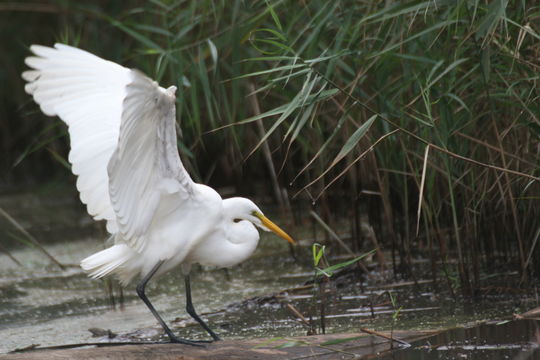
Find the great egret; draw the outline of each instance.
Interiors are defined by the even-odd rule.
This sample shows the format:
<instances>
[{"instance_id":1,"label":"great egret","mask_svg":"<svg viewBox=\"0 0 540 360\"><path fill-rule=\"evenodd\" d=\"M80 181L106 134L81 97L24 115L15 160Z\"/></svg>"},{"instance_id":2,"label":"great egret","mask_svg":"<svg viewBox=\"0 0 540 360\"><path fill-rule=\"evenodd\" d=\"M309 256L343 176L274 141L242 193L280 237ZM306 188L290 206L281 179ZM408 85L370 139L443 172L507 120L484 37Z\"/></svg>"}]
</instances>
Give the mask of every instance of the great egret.
<instances>
[{"instance_id":1,"label":"great egret","mask_svg":"<svg viewBox=\"0 0 540 360\"><path fill-rule=\"evenodd\" d=\"M189 271L193 263L221 267L230 267L247 259L256 248L259 238L257 228L274 232L294 245L292 238L263 215L262 211L249 199L237 197L223 200L214 189L194 182L184 168L178 153L175 125L175 86L164 89L140 72L126 68L77 48L62 44L55 44L54 48L36 45L29 48L35 54L24 61L32 69L21 74L27 82L25 88L46 115L60 117L68 126L71 144L69 159L73 172L77 177L77 188L89 214L96 220L105 220L107 228L114 238L114 246L82 259L81 266L93 279L115 274L124 286L137 276L142 278L136 287L137 293L161 325L172 342L190 344L194 343L174 335L145 295L145 286L152 277L160 275L180 265L185 276L186 310L216 341L220 339L196 313L192 304Z\"/></svg>"}]
</instances>

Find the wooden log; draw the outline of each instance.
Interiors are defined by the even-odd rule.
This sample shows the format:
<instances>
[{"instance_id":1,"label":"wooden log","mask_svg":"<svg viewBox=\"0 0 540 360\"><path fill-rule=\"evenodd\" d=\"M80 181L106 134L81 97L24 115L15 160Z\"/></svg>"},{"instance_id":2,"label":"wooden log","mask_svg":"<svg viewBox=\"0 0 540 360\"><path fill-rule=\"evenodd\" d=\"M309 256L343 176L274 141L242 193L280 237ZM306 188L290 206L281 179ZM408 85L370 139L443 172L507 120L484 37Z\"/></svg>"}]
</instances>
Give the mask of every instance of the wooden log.
<instances>
[{"instance_id":1,"label":"wooden log","mask_svg":"<svg viewBox=\"0 0 540 360\"><path fill-rule=\"evenodd\" d=\"M147 344L94 346L81 348L61 349L39 349L18 353L0 355L0 360L54 360L77 359L83 360L106 359L144 360L149 359L180 360L215 360L224 359L228 360L245 359L259 360L288 359L329 359L358 356L363 356L398 349L401 345L395 341L379 336L362 333L350 333L346 334L319 335L285 338L238 340L225 340L199 347L177 344ZM394 331L393 336L404 342L410 342L433 335L435 332L407 331ZM381 333L387 337L391 335L387 332Z\"/></svg>"}]
</instances>

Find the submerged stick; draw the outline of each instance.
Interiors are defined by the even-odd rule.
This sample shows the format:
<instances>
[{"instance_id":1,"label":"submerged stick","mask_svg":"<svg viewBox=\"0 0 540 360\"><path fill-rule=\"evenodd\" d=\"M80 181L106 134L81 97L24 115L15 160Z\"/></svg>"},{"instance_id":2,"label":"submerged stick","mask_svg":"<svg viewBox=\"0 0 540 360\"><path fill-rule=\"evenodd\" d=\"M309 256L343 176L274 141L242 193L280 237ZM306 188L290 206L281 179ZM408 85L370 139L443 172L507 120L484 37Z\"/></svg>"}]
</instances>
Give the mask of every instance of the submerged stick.
<instances>
[{"instance_id":1,"label":"submerged stick","mask_svg":"<svg viewBox=\"0 0 540 360\"><path fill-rule=\"evenodd\" d=\"M0 206L0 214L5 218L16 228L24 235L25 235L30 242L40 250L54 263L63 270L65 270L65 266L58 261L39 243L37 239L36 239L29 233L13 218L2 208Z\"/></svg>"},{"instance_id":2,"label":"submerged stick","mask_svg":"<svg viewBox=\"0 0 540 360\"><path fill-rule=\"evenodd\" d=\"M9 258L19 266L23 266L22 265L7 249L1 244L0 245L0 251L5 253Z\"/></svg>"},{"instance_id":3,"label":"submerged stick","mask_svg":"<svg viewBox=\"0 0 540 360\"><path fill-rule=\"evenodd\" d=\"M172 344L169 342L143 341L119 341L117 342L87 342L67 344L50 346L40 347L40 344L32 344L28 346L10 351L9 354L13 354L20 353L37 351L48 350L53 350L72 349L92 346L99 347L117 346L130 345L144 345L167 344Z\"/></svg>"},{"instance_id":4,"label":"submerged stick","mask_svg":"<svg viewBox=\"0 0 540 360\"><path fill-rule=\"evenodd\" d=\"M286 306L295 316L299 318L301 322L309 328L311 329L312 326L311 325L307 319L295 308L293 304L288 303Z\"/></svg>"},{"instance_id":5,"label":"submerged stick","mask_svg":"<svg viewBox=\"0 0 540 360\"><path fill-rule=\"evenodd\" d=\"M398 339L392 337L382 333L372 330L367 329L365 328L361 328L360 331L373 335L384 338L388 340L397 342L401 344L402 345L409 347L411 346L411 344L405 341Z\"/></svg>"},{"instance_id":6,"label":"submerged stick","mask_svg":"<svg viewBox=\"0 0 540 360\"><path fill-rule=\"evenodd\" d=\"M310 214L322 227L323 227L340 246L348 253L353 256L355 256L354 252L353 252L347 244L326 224L320 217L317 213L312 210L311 209Z\"/></svg>"}]
</instances>

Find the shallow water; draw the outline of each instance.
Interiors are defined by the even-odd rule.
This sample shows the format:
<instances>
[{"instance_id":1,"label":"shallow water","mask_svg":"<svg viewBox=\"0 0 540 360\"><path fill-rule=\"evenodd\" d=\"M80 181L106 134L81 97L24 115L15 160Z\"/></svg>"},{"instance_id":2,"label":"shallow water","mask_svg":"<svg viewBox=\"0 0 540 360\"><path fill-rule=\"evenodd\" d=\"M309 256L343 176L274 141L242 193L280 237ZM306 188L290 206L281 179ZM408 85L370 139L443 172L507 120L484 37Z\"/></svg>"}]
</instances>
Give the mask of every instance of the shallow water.
<instances>
[{"instance_id":1,"label":"shallow water","mask_svg":"<svg viewBox=\"0 0 540 360\"><path fill-rule=\"evenodd\" d=\"M18 266L5 255L0 255L0 337L0 353L35 344L45 346L72 343L95 341L88 329L93 328L109 329L115 333L123 333L155 325L156 321L131 287L124 289L124 305L122 310L113 310L103 281L89 279L76 264L83 258L101 249L104 242L94 239L84 239L45 247L63 264L74 264L64 271L50 264L49 260L35 249L25 248L11 252L24 266ZM287 247L270 243L270 249L258 249L252 258L240 266L227 270L195 269L192 276L192 291L194 304L200 314L224 309L228 303L259 295L268 294L291 285L296 285L296 281L279 275L302 269L289 258ZM185 317L183 280L178 273L172 272L148 284L147 294L158 310L168 322L179 316ZM199 328L192 330L194 337L203 337ZM265 234L261 242L278 241ZM270 256L262 256L263 250L275 252ZM115 293L118 301L119 287L115 287Z\"/></svg>"},{"instance_id":2,"label":"shallow water","mask_svg":"<svg viewBox=\"0 0 540 360\"><path fill-rule=\"evenodd\" d=\"M195 268L192 277L193 300L197 310L223 338L287 337L306 334L312 328L320 334L324 326L327 332L358 332L362 327L380 331L395 329L443 329L459 327L476 329L487 321L509 319L513 313L523 312L540 304L534 296L487 296L479 303L465 303L443 293L433 292L431 280L421 280L422 270L419 266L417 286L407 282L392 283L393 275L374 266L368 275L347 274L324 286L304 286L312 277L310 241L302 241L304 246L296 250L296 260L291 256L287 243L264 232L259 247L253 257L241 265L228 270ZM20 266L0 252L0 353L37 344L43 346L102 341L109 341L107 336L93 337L89 329L100 328L118 335L111 341L154 339L163 339L162 330L146 307L135 294L133 287L124 289L123 309L113 309L104 281L88 279L78 265L80 260L104 247L104 241L82 208L75 205L73 200L57 201L52 205L46 201L23 202L18 217L29 214L25 221L34 234L41 228L40 238L55 238L47 248L60 262L71 265L65 270L60 270L35 248L23 247L11 253L24 265ZM206 339L206 334L185 312L183 281L178 271L174 271L149 284L147 294L158 310L179 336L192 339ZM420 352L427 359L449 359L460 351L479 354L488 348L471 349L464 341L456 343L449 338L441 340L441 348L426 347L426 342L414 348L414 355L402 352L403 359L417 359ZM503 342L495 339L482 342L487 346L505 343L511 353L513 346L530 349L522 340L507 339ZM518 322L516 326L528 333L530 326ZM113 291L117 304L119 300L119 287L115 286ZM302 238L302 229L294 229L297 240ZM397 301L395 307L390 303L389 291ZM291 310L290 305L304 317L304 322ZM343 261L329 258L331 265ZM473 335L464 331L464 340ZM6 209L5 198L0 203ZM55 219L63 219L59 226ZM59 241L59 236L70 241ZM71 215L62 215L63 210Z\"/></svg>"},{"instance_id":3,"label":"shallow water","mask_svg":"<svg viewBox=\"0 0 540 360\"><path fill-rule=\"evenodd\" d=\"M163 333L153 317L131 288L124 289L124 310L113 310L103 281L89 279L76 264L84 257L102 248L104 242L91 238L46 246L63 263L74 265L63 271L50 264L48 259L36 250L25 248L12 252L25 266L19 267L4 255L0 255L0 337L0 353L36 344L47 346L72 343L108 341L106 336L94 338L88 328L108 329L119 336L114 341L161 338ZM309 267L299 265L289 254L287 246L271 236L264 234L259 248L253 257L240 266L227 270L195 269L192 279L193 299L198 312L204 316L213 329L225 338L293 336L306 334L308 326L300 321L286 305L291 303L320 333L321 295L317 288L300 286L314 276ZM465 304L429 291L431 286L429 280L420 285L423 292L412 293L410 286L397 286L391 289L400 306L399 315L392 319L397 310L390 305L385 287L369 285L369 280L357 283L355 276L345 276L326 288L324 324L328 333L354 331L364 327L380 331L394 329L440 329L458 326L472 327L484 321L507 318L515 311L515 300ZM203 340L207 334L184 313L183 281L179 274L173 272L149 284L147 294L166 320L181 337ZM300 251L298 256L310 255ZM441 354L445 353L441 348L436 351ZM118 287L114 291L118 298ZM450 347L446 353L453 353ZM425 352L427 348L418 349Z\"/></svg>"},{"instance_id":4,"label":"shallow water","mask_svg":"<svg viewBox=\"0 0 540 360\"><path fill-rule=\"evenodd\" d=\"M520 360L540 358L539 340L540 334L540 321L530 320L520 320L505 322L491 322L471 328L456 328L414 343L408 348L399 350L389 355L385 355L377 358L383 360L444 360L459 359L482 360L500 360L509 359Z\"/></svg>"}]
</instances>

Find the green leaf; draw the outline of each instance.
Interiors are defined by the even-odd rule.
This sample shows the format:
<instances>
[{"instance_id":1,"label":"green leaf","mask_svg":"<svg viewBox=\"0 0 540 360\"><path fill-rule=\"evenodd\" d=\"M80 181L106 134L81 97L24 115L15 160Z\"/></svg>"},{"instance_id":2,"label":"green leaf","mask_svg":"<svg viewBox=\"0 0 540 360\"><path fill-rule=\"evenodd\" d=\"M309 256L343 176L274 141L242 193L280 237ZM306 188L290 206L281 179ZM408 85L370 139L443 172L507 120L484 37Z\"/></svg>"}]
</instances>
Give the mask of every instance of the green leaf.
<instances>
[{"instance_id":1,"label":"green leaf","mask_svg":"<svg viewBox=\"0 0 540 360\"><path fill-rule=\"evenodd\" d=\"M255 348L266 347L268 345L276 341L282 340L285 338L281 337L274 337L269 339L268 339L257 345L253 347Z\"/></svg>"},{"instance_id":2,"label":"green leaf","mask_svg":"<svg viewBox=\"0 0 540 360\"><path fill-rule=\"evenodd\" d=\"M270 61L296 61L297 57L293 56L264 56L262 57L255 57L242 60L241 62L251 62Z\"/></svg>"},{"instance_id":3,"label":"green leaf","mask_svg":"<svg viewBox=\"0 0 540 360\"><path fill-rule=\"evenodd\" d=\"M484 38L491 32L495 29L498 23L504 16L506 8L508 4L508 0L494 0L489 3L486 15L482 19L476 31L475 36L476 39Z\"/></svg>"},{"instance_id":4,"label":"green leaf","mask_svg":"<svg viewBox=\"0 0 540 360\"><path fill-rule=\"evenodd\" d=\"M314 94L310 94L313 87L312 84L318 81L317 77L310 81L308 77L301 90L293 99L287 106L284 111L281 115L253 149L248 156L248 157L252 155L267 139L277 128L281 123L285 120L297 109L311 104L311 101L319 101L325 98L319 95L325 92L324 89L324 85L318 92Z\"/></svg>"},{"instance_id":5,"label":"green leaf","mask_svg":"<svg viewBox=\"0 0 540 360\"><path fill-rule=\"evenodd\" d=\"M320 346L324 346L335 345L360 339L366 337L364 336L354 336L356 337L352 337L337 339L331 340L321 343Z\"/></svg>"},{"instance_id":6,"label":"green leaf","mask_svg":"<svg viewBox=\"0 0 540 360\"><path fill-rule=\"evenodd\" d=\"M396 53L392 53L391 56L392 56L421 63L434 64L438 63L434 60L429 58L415 55L404 54Z\"/></svg>"},{"instance_id":7,"label":"green leaf","mask_svg":"<svg viewBox=\"0 0 540 360\"><path fill-rule=\"evenodd\" d=\"M277 27L282 31L283 29L279 19L277 15L274 10L273 6L267 1L266 2L267 6L272 17Z\"/></svg>"},{"instance_id":8,"label":"green leaf","mask_svg":"<svg viewBox=\"0 0 540 360\"><path fill-rule=\"evenodd\" d=\"M259 119L265 118L271 116L278 115L283 113L291 106L291 102L278 107L261 114L242 120L233 124L234 125L239 125L248 123L253 122ZM336 89L331 89L322 91L318 94L309 95L306 101L306 106L311 104L317 101L321 101L326 99L336 94L340 90Z\"/></svg>"},{"instance_id":9,"label":"green leaf","mask_svg":"<svg viewBox=\"0 0 540 360\"><path fill-rule=\"evenodd\" d=\"M63 126L62 122L55 122L48 126L36 136L36 140L32 141L29 146L25 148L21 155L18 156L12 165L12 167L16 167L31 154L46 147L50 143L62 137L67 136L67 130ZM58 132L43 140L38 140L47 133L53 130L57 130Z\"/></svg>"},{"instance_id":10,"label":"green leaf","mask_svg":"<svg viewBox=\"0 0 540 360\"><path fill-rule=\"evenodd\" d=\"M378 57L397 48L401 48L404 44L423 36L429 33L440 29L444 27L449 26L459 21L457 20L448 20L436 24L411 36L404 39L404 40L392 45L390 45L378 52L374 53L367 58L370 59Z\"/></svg>"},{"instance_id":11,"label":"green leaf","mask_svg":"<svg viewBox=\"0 0 540 360\"><path fill-rule=\"evenodd\" d=\"M468 60L467 58L463 58L457 60L452 63L434 79L429 82L425 90L429 89L431 87L443 77L459 65ZM438 68L440 64L442 66L442 62L440 62L433 68ZM431 74L430 72L429 79L434 74L434 70L433 69Z\"/></svg>"},{"instance_id":12,"label":"green leaf","mask_svg":"<svg viewBox=\"0 0 540 360\"><path fill-rule=\"evenodd\" d=\"M285 348L299 346L305 346L306 344L306 342L302 341L293 340L282 344L275 347L276 349L280 349Z\"/></svg>"},{"instance_id":13,"label":"green leaf","mask_svg":"<svg viewBox=\"0 0 540 360\"><path fill-rule=\"evenodd\" d=\"M456 95L452 93L447 93L443 95L452 99L459 103L467 112L471 113L471 111L467 105L461 98Z\"/></svg>"},{"instance_id":14,"label":"green leaf","mask_svg":"<svg viewBox=\"0 0 540 360\"><path fill-rule=\"evenodd\" d=\"M293 99L288 105L280 116L271 127L260 140L250 153L248 157L262 145L267 139L287 117L293 113L301 104L304 99L305 95L304 91L300 91Z\"/></svg>"},{"instance_id":15,"label":"green leaf","mask_svg":"<svg viewBox=\"0 0 540 360\"><path fill-rule=\"evenodd\" d=\"M256 39L251 42L254 47L260 52L263 54L273 55L282 52L279 50L282 50L286 52L293 52L291 48L287 45L279 42L272 39ZM277 49L273 51L265 50L255 44L257 43L261 43L271 45L277 48Z\"/></svg>"},{"instance_id":16,"label":"green leaf","mask_svg":"<svg viewBox=\"0 0 540 360\"><path fill-rule=\"evenodd\" d=\"M270 69L246 74L233 78L232 80L240 79L250 77L268 74L275 72L282 71L305 67L307 66L303 64L291 64L293 65L288 65L277 67Z\"/></svg>"},{"instance_id":17,"label":"green leaf","mask_svg":"<svg viewBox=\"0 0 540 360\"><path fill-rule=\"evenodd\" d=\"M393 307L395 308L397 304L396 305L396 300L394 295L390 292L388 292L388 293L392 306Z\"/></svg>"},{"instance_id":18,"label":"green leaf","mask_svg":"<svg viewBox=\"0 0 540 360\"><path fill-rule=\"evenodd\" d=\"M252 35L259 33L264 33L266 32L271 34L275 36L276 38L281 40L285 42L288 39L282 33L277 31L273 29L267 28L260 28L262 29L257 29L251 32L251 36Z\"/></svg>"},{"instance_id":19,"label":"green leaf","mask_svg":"<svg viewBox=\"0 0 540 360\"><path fill-rule=\"evenodd\" d=\"M351 135L338 154L331 164L330 167L334 166L341 160L356 146L360 139L364 136L371 126L377 117L377 113L370 118Z\"/></svg>"},{"instance_id":20,"label":"green leaf","mask_svg":"<svg viewBox=\"0 0 540 360\"><path fill-rule=\"evenodd\" d=\"M55 160L56 160L67 169L70 170L72 169L71 165L64 157L59 154L54 150L52 148L48 147L47 149L52 155Z\"/></svg>"},{"instance_id":21,"label":"green leaf","mask_svg":"<svg viewBox=\"0 0 540 360\"><path fill-rule=\"evenodd\" d=\"M334 128L332 134L329 135L325 141L319 148L313 157L309 161L297 174L294 178L293 182L312 165L315 160L320 157L321 154L326 150L327 146L331 143L333 139L340 131L345 121L349 115L349 113L352 108L352 106L345 111ZM296 130L296 128L291 139L296 138L300 129Z\"/></svg>"},{"instance_id":22,"label":"green leaf","mask_svg":"<svg viewBox=\"0 0 540 360\"><path fill-rule=\"evenodd\" d=\"M144 45L151 49L158 51L160 53L164 51L159 45L152 41L147 37L132 29L128 27L122 23L112 18L106 17L113 26L117 27Z\"/></svg>"},{"instance_id":23,"label":"green leaf","mask_svg":"<svg viewBox=\"0 0 540 360\"><path fill-rule=\"evenodd\" d=\"M360 256L342 263L336 264L328 267L324 269L316 268L317 275L324 275L328 277L331 277L335 271L336 271L357 262L365 257L370 255L374 253L375 251L376 250L371 250L371 251L364 254Z\"/></svg>"},{"instance_id":24,"label":"green leaf","mask_svg":"<svg viewBox=\"0 0 540 360\"><path fill-rule=\"evenodd\" d=\"M348 50L343 50L339 52L339 53L327 56L323 56L315 58L304 60L304 63L309 64L315 64L329 60L331 60L348 55L352 55L356 52Z\"/></svg>"},{"instance_id":25,"label":"green leaf","mask_svg":"<svg viewBox=\"0 0 540 360\"><path fill-rule=\"evenodd\" d=\"M267 28L263 28L261 29L257 29L253 31L249 34L249 40L253 47L258 51L263 54L272 55L280 53L282 51L295 53L287 44L287 38L280 32L273 29ZM270 45L276 48L276 50L272 51L269 49L264 49L259 46L258 43ZM271 35L270 37L266 37L260 38L257 35L260 33L267 33Z\"/></svg>"},{"instance_id":26,"label":"green leaf","mask_svg":"<svg viewBox=\"0 0 540 360\"><path fill-rule=\"evenodd\" d=\"M312 104L311 105L306 108L306 109L302 111L302 115L299 119L297 118L291 125L284 137L285 140L290 134L291 136L289 140L289 144L292 144L299 134L300 132L307 122L307 121L312 114L315 107L315 106L316 105Z\"/></svg>"},{"instance_id":27,"label":"green leaf","mask_svg":"<svg viewBox=\"0 0 540 360\"><path fill-rule=\"evenodd\" d=\"M170 37L174 35L169 31L165 29L154 26L142 24L137 24L133 26L136 28L136 29L149 32L154 33L168 37Z\"/></svg>"},{"instance_id":28,"label":"green leaf","mask_svg":"<svg viewBox=\"0 0 540 360\"><path fill-rule=\"evenodd\" d=\"M490 46L488 45L481 49L481 68L485 78L486 83L489 83L491 71L491 55Z\"/></svg>"},{"instance_id":29,"label":"green leaf","mask_svg":"<svg viewBox=\"0 0 540 360\"><path fill-rule=\"evenodd\" d=\"M402 306L395 310L395 311L392 315L393 320L395 321L399 317L400 313L403 308Z\"/></svg>"},{"instance_id":30,"label":"green leaf","mask_svg":"<svg viewBox=\"0 0 540 360\"><path fill-rule=\"evenodd\" d=\"M314 243L312 247L313 258L314 266L316 266L319 264L320 260L324 254L325 248L325 246L317 243Z\"/></svg>"},{"instance_id":31,"label":"green leaf","mask_svg":"<svg viewBox=\"0 0 540 360\"><path fill-rule=\"evenodd\" d=\"M289 73L289 74L275 78L269 80L270 83L277 83L283 81L284 79L286 83L287 82L292 78L311 72L312 70L308 68L305 68L298 71Z\"/></svg>"}]
</instances>

